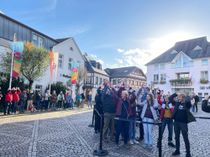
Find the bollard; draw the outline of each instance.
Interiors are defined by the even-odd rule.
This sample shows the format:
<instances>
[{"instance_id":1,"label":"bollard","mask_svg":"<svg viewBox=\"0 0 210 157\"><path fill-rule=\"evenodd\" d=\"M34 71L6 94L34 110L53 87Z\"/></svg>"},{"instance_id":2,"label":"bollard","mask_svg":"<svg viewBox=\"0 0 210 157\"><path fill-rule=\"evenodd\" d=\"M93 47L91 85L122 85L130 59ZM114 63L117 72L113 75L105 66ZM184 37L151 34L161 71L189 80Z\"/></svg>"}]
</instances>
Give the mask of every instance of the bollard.
<instances>
[{"instance_id":1,"label":"bollard","mask_svg":"<svg viewBox=\"0 0 210 157\"><path fill-rule=\"evenodd\" d=\"M92 118L92 122L89 126L88 124L88 127L94 127L94 123L95 113L94 115L95 109L95 105L94 105Z\"/></svg>"},{"instance_id":2,"label":"bollard","mask_svg":"<svg viewBox=\"0 0 210 157\"><path fill-rule=\"evenodd\" d=\"M159 128L159 132L158 143L158 147L159 157L162 157L162 127L161 122L158 126Z\"/></svg>"},{"instance_id":3,"label":"bollard","mask_svg":"<svg viewBox=\"0 0 210 157\"><path fill-rule=\"evenodd\" d=\"M107 150L103 150L102 146L103 132L103 119L101 115L99 115L100 117L100 140L99 149L98 150L94 150L93 155L96 156L104 156L108 155L108 151ZM97 114L99 114L98 111Z\"/></svg>"}]
</instances>

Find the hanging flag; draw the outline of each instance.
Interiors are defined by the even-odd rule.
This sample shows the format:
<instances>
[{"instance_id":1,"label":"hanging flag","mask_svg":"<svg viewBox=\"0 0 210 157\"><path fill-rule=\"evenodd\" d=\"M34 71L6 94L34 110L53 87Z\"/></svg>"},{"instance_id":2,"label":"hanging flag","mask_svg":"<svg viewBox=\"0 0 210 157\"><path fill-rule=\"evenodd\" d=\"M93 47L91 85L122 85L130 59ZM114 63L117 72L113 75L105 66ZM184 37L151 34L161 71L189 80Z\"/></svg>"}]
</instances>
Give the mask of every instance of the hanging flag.
<instances>
[{"instance_id":1,"label":"hanging flag","mask_svg":"<svg viewBox=\"0 0 210 157\"><path fill-rule=\"evenodd\" d=\"M13 67L12 76L14 77L18 77L20 75L20 71L22 60L22 55L24 48L24 43L22 42L12 42L12 44L10 45L13 51L13 54L11 55L14 55Z\"/></svg>"},{"instance_id":2,"label":"hanging flag","mask_svg":"<svg viewBox=\"0 0 210 157\"><path fill-rule=\"evenodd\" d=\"M76 84L77 83L78 75L78 69L80 64L78 62L72 61L72 65L71 74L71 82L72 84Z\"/></svg>"},{"instance_id":3,"label":"hanging flag","mask_svg":"<svg viewBox=\"0 0 210 157\"><path fill-rule=\"evenodd\" d=\"M57 67L58 53L52 52L52 50L49 54L49 58L50 64L49 62L50 66L50 79L53 80L53 74L57 71Z\"/></svg>"}]
</instances>

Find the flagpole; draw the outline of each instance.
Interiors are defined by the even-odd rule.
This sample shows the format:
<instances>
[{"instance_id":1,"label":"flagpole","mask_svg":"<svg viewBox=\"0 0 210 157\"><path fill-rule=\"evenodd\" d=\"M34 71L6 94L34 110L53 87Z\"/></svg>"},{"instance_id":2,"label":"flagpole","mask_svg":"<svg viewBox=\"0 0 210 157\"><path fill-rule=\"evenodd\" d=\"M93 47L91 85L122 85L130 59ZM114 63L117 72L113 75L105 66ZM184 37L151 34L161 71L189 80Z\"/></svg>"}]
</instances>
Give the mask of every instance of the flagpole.
<instances>
[{"instance_id":1,"label":"flagpole","mask_svg":"<svg viewBox=\"0 0 210 157\"><path fill-rule=\"evenodd\" d=\"M11 64L10 75L9 88L10 89L11 89L12 83L12 74L13 70L14 58L14 44L12 46L12 55ZM16 41L16 33L14 33L13 40L14 43Z\"/></svg>"}]
</instances>

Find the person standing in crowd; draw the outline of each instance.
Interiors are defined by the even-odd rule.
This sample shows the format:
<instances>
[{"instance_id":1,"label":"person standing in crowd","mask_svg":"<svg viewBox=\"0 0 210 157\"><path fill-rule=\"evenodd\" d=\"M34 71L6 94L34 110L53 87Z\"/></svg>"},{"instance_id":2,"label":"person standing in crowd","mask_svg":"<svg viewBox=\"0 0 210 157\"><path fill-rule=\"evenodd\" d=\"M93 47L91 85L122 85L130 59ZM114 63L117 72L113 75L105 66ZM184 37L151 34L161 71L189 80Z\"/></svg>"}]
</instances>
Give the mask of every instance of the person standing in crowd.
<instances>
[{"instance_id":1,"label":"person standing in crowd","mask_svg":"<svg viewBox=\"0 0 210 157\"><path fill-rule=\"evenodd\" d=\"M67 92L66 99L66 108L70 107L70 109L73 109L73 99L71 93L72 92Z\"/></svg>"},{"instance_id":2,"label":"person standing in crowd","mask_svg":"<svg viewBox=\"0 0 210 157\"><path fill-rule=\"evenodd\" d=\"M63 92L61 91L57 98L58 100L58 108L63 108L64 107L64 103L65 99Z\"/></svg>"},{"instance_id":3,"label":"person standing in crowd","mask_svg":"<svg viewBox=\"0 0 210 157\"><path fill-rule=\"evenodd\" d=\"M116 108L117 98L115 91L111 88L110 87L108 80L105 80L104 85L104 87L102 91L102 106L104 114L104 121L103 136L106 141L107 139L107 135L109 127L110 127L111 135L111 139L114 139L114 120Z\"/></svg>"},{"instance_id":4,"label":"person standing in crowd","mask_svg":"<svg viewBox=\"0 0 210 157\"><path fill-rule=\"evenodd\" d=\"M8 89L8 90L5 97L4 111L4 115L6 115L6 112L9 116L10 112L13 99L13 95L10 89Z\"/></svg>"},{"instance_id":5,"label":"person standing in crowd","mask_svg":"<svg viewBox=\"0 0 210 157\"><path fill-rule=\"evenodd\" d=\"M202 102L202 109L205 113L206 112L210 113L210 96L206 95L204 100Z\"/></svg>"},{"instance_id":6,"label":"person standing in crowd","mask_svg":"<svg viewBox=\"0 0 210 157\"><path fill-rule=\"evenodd\" d=\"M159 90L158 90L157 94L158 108L159 114L161 112L161 108L164 100L163 93L163 91Z\"/></svg>"},{"instance_id":7,"label":"person standing in crowd","mask_svg":"<svg viewBox=\"0 0 210 157\"><path fill-rule=\"evenodd\" d=\"M192 112L195 112L195 100L193 95L192 94L191 101L191 106Z\"/></svg>"},{"instance_id":8,"label":"person standing in crowd","mask_svg":"<svg viewBox=\"0 0 210 157\"><path fill-rule=\"evenodd\" d=\"M81 102L81 106L83 109L85 101L85 96L84 91L83 91L80 96ZM79 104L80 106L80 101ZM78 92L78 94L79 94L79 93ZM78 107L79 107L79 106L78 105Z\"/></svg>"},{"instance_id":9,"label":"person standing in crowd","mask_svg":"<svg viewBox=\"0 0 210 157\"><path fill-rule=\"evenodd\" d=\"M35 110L33 103L33 96L34 98L33 90L29 90L27 98L27 111L29 111L34 112Z\"/></svg>"},{"instance_id":10,"label":"person standing in crowd","mask_svg":"<svg viewBox=\"0 0 210 157\"><path fill-rule=\"evenodd\" d=\"M138 115L140 121L142 121L141 116L142 111L143 107L146 102L146 100L148 92L144 86L142 86L138 91L136 95L137 95L137 105L138 113L139 117ZM144 138L144 134L143 125L141 122L139 125L139 136L138 141L142 141Z\"/></svg>"},{"instance_id":11,"label":"person standing in crowd","mask_svg":"<svg viewBox=\"0 0 210 157\"><path fill-rule=\"evenodd\" d=\"M12 92L13 96L13 100L12 107L11 109L13 114L17 114L16 113L20 99L19 95L20 95L21 92L19 88L13 88Z\"/></svg>"},{"instance_id":12,"label":"person standing in crowd","mask_svg":"<svg viewBox=\"0 0 210 157\"><path fill-rule=\"evenodd\" d=\"M143 121L144 122L146 122L153 123L155 119L156 120L158 119L157 114L155 110L155 105L159 105L154 103L156 102L155 101L152 94L149 93L147 96L147 100L143 107L143 108L142 112L141 117ZM145 145L143 146L147 147L152 148L153 141L152 136L152 132L153 124L151 124L143 123L144 131L144 143Z\"/></svg>"},{"instance_id":13,"label":"person standing in crowd","mask_svg":"<svg viewBox=\"0 0 210 157\"><path fill-rule=\"evenodd\" d=\"M91 89L88 93L88 108L92 108L92 94Z\"/></svg>"},{"instance_id":14,"label":"person standing in crowd","mask_svg":"<svg viewBox=\"0 0 210 157\"><path fill-rule=\"evenodd\" d=\"M129 100L129 95L127 91L125 90L123 90L121 95L122 95L120 99L118 101L116 108L116 117L120 118L118 121L117 119L116 124L116 133L115 140L117 145L119 146L119 140L120 134L122 135L124 142L125 145L127 145L129 138L129 128L130 122L128 121L123 120L119 120L121 119L126 119L128 120L129 114L128 109L130 105Z\"/></svg>"},{"instance_id":15,"label":"person standing in crowd","mask_svg":"<svg viewBox=\"0 0 210 157\"><path fill-rule=\"evenodd\" d=\"M26 105L27 101L27 91L25 90L24 89L22 93L21 91L20 98L20 106L19 111L20 113L24 113L25 106L28 106Z\"/></svg>"},{"instance_id":16,"label":"person standing in crowd","mask_svg":"<svg viewBox=\"0 0 210 157\"><path fill-rule=\"evenodd\" d=\"M49 104L50 94L48 90L47 90L44 95L44 108L46 112L48 109Z\"/></svg>"},{"instance_id":17,"label":"person standing in crowd","mask_svg":"<svg viewBox=\"0 0 210 157\"><path fill-rule=\"evenodd\" d=\"M139 142L135 140L136 126L136 100L135 89L134 91L131 87L129 90L129 102L130 102L128 111L129 113L129 120L132 120L130 121L129 134L130 144L138 144Z\"/></svg>"},{"instance_id":18,"label":"person standing in crowd","mask_svg":"<svg viewBox=\"0 0 210 157\"><path fill-rule=\"evenodd\" d=\"M56 110L57 102L57 95L55 90L54 90L51 96L51 110Z\"/></svg>"},{"instance_id":19,"label":"person standing in crowd","mask_svg":"<svg viewBox=\"0 0 210 157\"><path fill-rule=\"evenodd\" d=\"M194 111L197 112L198 112L198 105L199 99L198 94L197 96L194 92L193 94L193 97L195 101L194 106Z\"/></svg>"},{"instance_id":20,"label":"person standing in crowd","mask_svg":"<svg viewBox=\"0 0 210 157\"><path fill-rule=\"evenodd\" d=\"M163 134L166 126L167 124L168 130L168 146L172 147L176 147L175 146L172 141L173 131L173 123L172 114L174 109L174 105L173 107L172 103L169 102L169 96L165 96L165 97L164 101L162 105L160 117L162 121L162 136Z\"/></svg>"},{"instance_id":21,"label":"person standing in crowd","mask_svg":"<svg viewBox=\"0 0 210 157\"><path fill-rule=\"evenodd\" d=\"M190 101L185 99L185 95L184 94L180 94L178 97L178 101L179 100L175 105L174 111L172 116L174 119L174 127L175 135L176 147L176 151L171 155L175 156L180 154L180 132L182 132L182 135L184 140L186 151L186 157L191 157L190 149L190 145L188 137L188 123L195 121L195 119L189 110L190 110L191 106L191 105Z\"/></svg>"},{"instance_id":22,"label":"person standing in crowd","mask_svg":"<svg viewBox=\"0 0 210 157\"><path fill-rule=\"evenodd\" d=\"M42 97L40 91L36 91L35 96L35 106L36 110L40 110L41 108L41 101Z\"/></svg>"},{"instance_id":23,"label":"person standing in crowd","mask_svg":"<svg viewBox=\"0 0 210 157\"><path fill-rule=\"evenodd\" d=\"M97 90L97 93L95 97L95 105L94 109L95 108L94 112L95 118L95 123L94 127L95 133L96 133L100 132L101 120L101 119L100 115L102 115L103 113L102 107L101 96L101 88L100 86ZM97 112L95 111L96 109L97 111ZM99 115L97 114L101 114ZM102 120L103 122L103 119Z\"/></svg>"}]
</instances>

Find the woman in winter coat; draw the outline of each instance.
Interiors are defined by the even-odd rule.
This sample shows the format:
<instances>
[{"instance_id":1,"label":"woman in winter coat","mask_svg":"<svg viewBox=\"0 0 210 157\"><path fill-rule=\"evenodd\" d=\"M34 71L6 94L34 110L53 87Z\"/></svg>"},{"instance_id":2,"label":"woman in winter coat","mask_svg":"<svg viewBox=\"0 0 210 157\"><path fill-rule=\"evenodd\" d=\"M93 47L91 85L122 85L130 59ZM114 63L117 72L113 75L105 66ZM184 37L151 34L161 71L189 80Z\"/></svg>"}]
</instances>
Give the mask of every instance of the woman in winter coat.
<instances>
[{"instance_id":1,"label":"woman in winter coat","mask_svg":"<svg viewBox=\"0 0 210 157\"><path fill-rule=\"evenodd\" d=\"M122 90L121 98L119 98L116 108L116 117L121 118L118 120L116 122L116 133L115 140L117 145L119 145L119 140L120 134L122 135L124 140L124 144L127 145L129 138L129 126L130 122L125 120L126 119L128 119L129 115L128 110L130 104L129 101L129 96L128 92L124 90L123 92ZM119 120L121 119L125 119L123 120Z\"/></svg>"},{"instance_id":2,"label":"woman in winter coat","mask_svg":"<svg viewBox=\"0 0 210 157\"><path fill-rule=\"evenodd\" d=\"M141 117L143 121L143 122L147 122L152 123L156 120L158 119L157 114L156 110L155 112L155 107L158 105L156 101L154 99L152 94L148 94L147 96L147 100L143 107L143 108L142 112ZM152 132L153 124L151 124L143 123L144 131L144 141L145 147L147 147L151 148L153 143L152 134Z\"/></svg>"}]
</instances>

